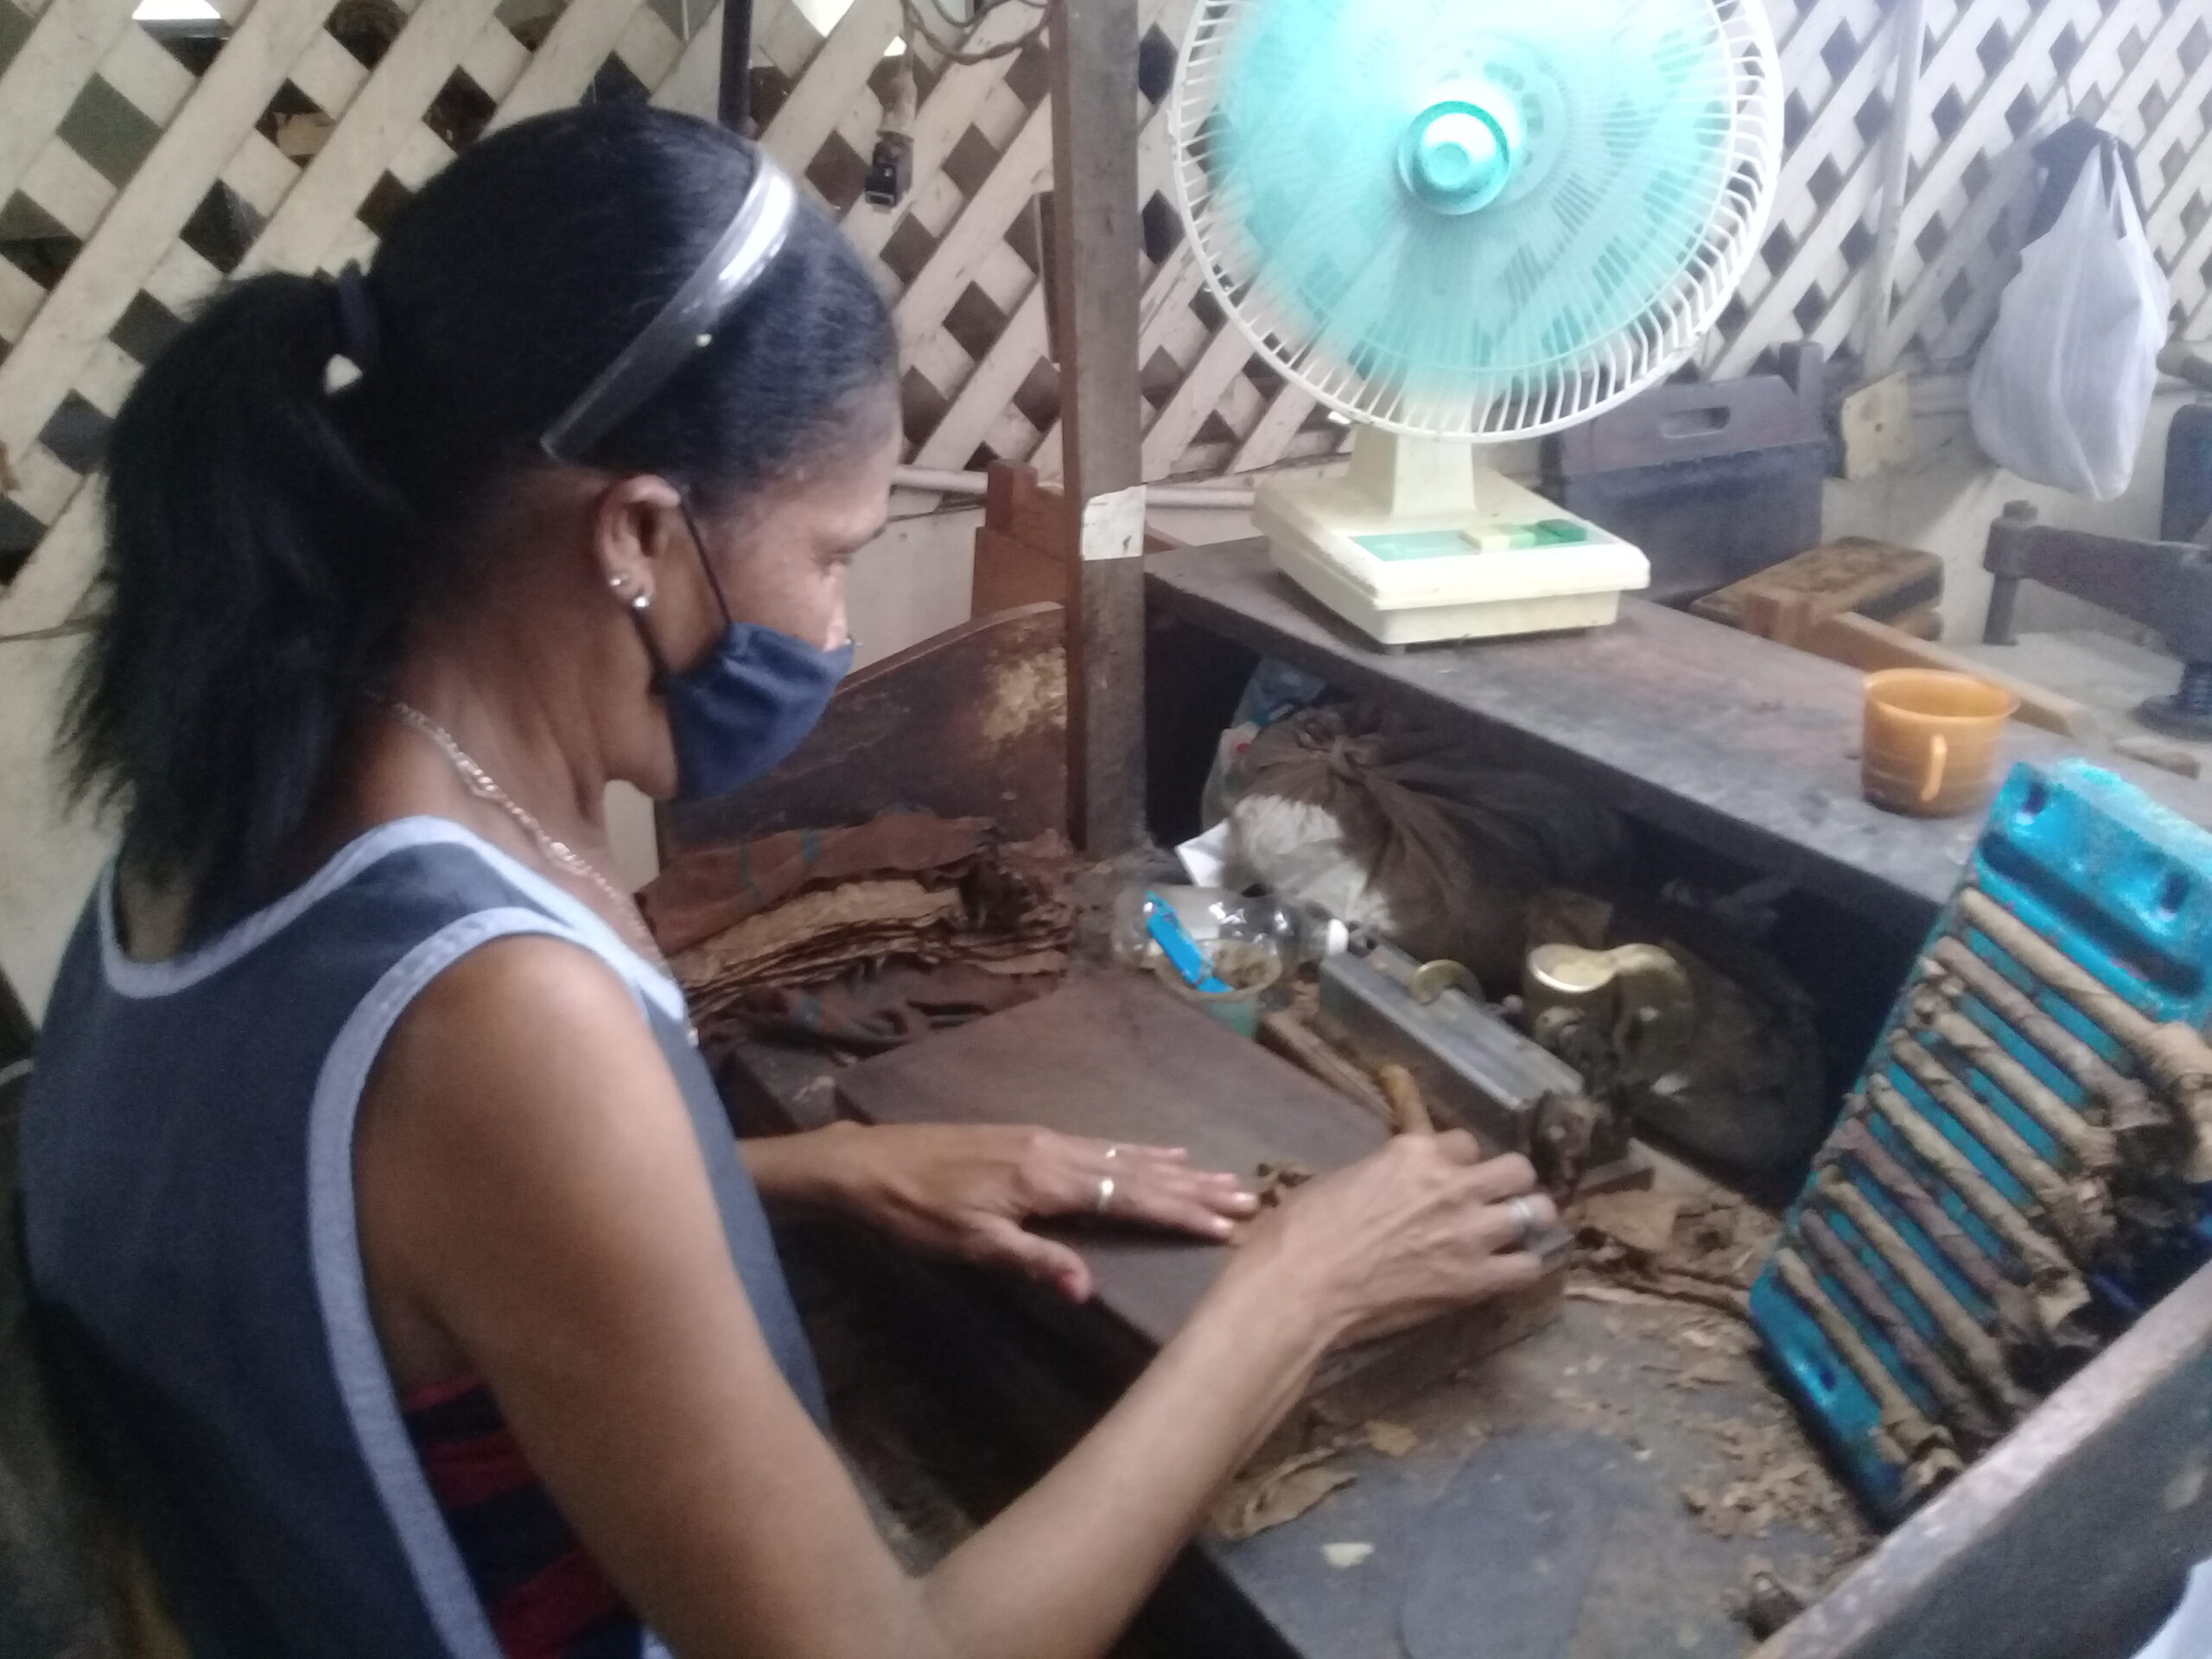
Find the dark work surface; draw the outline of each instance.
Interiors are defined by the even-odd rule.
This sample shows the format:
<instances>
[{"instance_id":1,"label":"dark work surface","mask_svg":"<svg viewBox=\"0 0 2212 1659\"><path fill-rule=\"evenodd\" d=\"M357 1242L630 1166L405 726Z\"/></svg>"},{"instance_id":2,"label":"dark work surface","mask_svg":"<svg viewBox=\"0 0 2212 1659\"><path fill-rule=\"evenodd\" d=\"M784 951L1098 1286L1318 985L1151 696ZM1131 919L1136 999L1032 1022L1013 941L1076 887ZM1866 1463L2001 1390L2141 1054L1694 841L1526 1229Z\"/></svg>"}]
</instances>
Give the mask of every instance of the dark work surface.
<instances>
[{"instance_id":1,"label":"dark work surface","mask_svg":"<svg viewBox=\"0 0 2212 1659\"><path fill-rule=\"evenodd\" d=\"M1858 788L1862 677L1852 669L1688 614L1627 598L1616 625L1586 632L1384 651L1334 617L1273 568L1262 540L1152 555L1146 562L1152 603L1249 648L1285 659L1344 689L1465 721L1470 740L1499 762L1550 772L1632 815L1857 908L1884 925L1923 928L1953 889L1980 826L1978 819L1919 820L1887 813L1865 802ZM2105 758L2104 763L2187 818L2212 825L2212 785ZM2006 736L2006 762L2049 763L2082 751L2065 741L2014 721Z\"/></svg>"},{"instance_id":2,"label":"dark work surface","mask_svg":"<svg viewBox=\"0 0 2212 1659\"><path fill-rule=\"evenodd\" d=\"M1065 1133L1127 1143L1185 1147L1196 1167L1231 1171L1251 1181L1262 1162L1293 1161L1319 1173L1345 1166L1379 1147L1389 1131L1358 1106L1172 995L1147 975L1117 972L1079 976L1052 995L874 1058L837 1074L837 1093L849 1115L869 1123L1035 1124ZM1096 1305L1156 1348L1172 1337L1220 1271L1227 1248L1157 1233L1102 1226L1074 1239L1094 1270Z\"/></svg>"},{"instance_id":3,"label":"dark work surface","mask_svg":"<svg viewBox=\"0 0 2212 1659\"><path fill-rule=\"evenodd\" d=\"M1834 1538L1779 1521L1762 1537L1715 1537L1685 1506L1685 1487L1718 1497L1741 1473L1719 1441L1720 1424L1779 1421L1786 1412L1750 1358L1712 1366L1726 1381L1685 1389L1676 1383L1696 1355L1665 1338L1695 1319L1662 1308L1609 1310L1571 1300L1559 1323L1478 1364L1394 1416L1421 1436L1413 1452L1395 1459L1360 1446L1345 1455L1359 1478L1300 1518L1239 1544L1205 1540L1198 1548L1302 1659L1740 1659L1758 1645L1737 1613L1754 1560L1810 1590L1844 1559ZM1375 1553L1353 1567L1331 1567L1324 1545L1370 1542ZM1548 1536L1560 1510L1567 1510L1567 1538Z\"/></svg>"},{"instance_id":4,"label":"dark work surface","mask_svg":"<svg viewBox=\"0 0 2212 1659\"><path fill-rule=\"evenodd\" d=\"M1834 1534L1778 1521L1761 1537L1716 1537L1684 1504L1685 1487L1717 1497L1748 1471L1724 1443L1733 1425L1778 1426L1777 1454L1815 1456L1755 1359L1684 1338L1684 1330L1724 1331L1729 1322L1691 1307L1598 1305L1570 1299L1559 1320L1389 1411L1419 1438L1409 1453L1392 1459L1355 1440L1339 1457L1358 1478L1298 1519L1238 1543L1206 1535L1188 1550L1141 1623L1154 1653L1229 1659L1745 1659L1757 1644L1735 1612L1755 1560L1807 1590L1816 1589L1847 1552ZM912 1378L990 1454L994 1490L976 1493L977 1520L1038 1478L1111 1399L1115 1386L1094 1357L1113 1344L1085 1340L1066 1319L1046 1319L1016 1282L887 1249L874 1273L880 1358ZM757 1122L818 1123L835 1070L819 1058L747 1046L733 1053L722 1082L743 1088ZM1593 1560L1562 1585L1531 1558L1556 1511L1586 1528L1592 1497L1602 1529ZM1350 1541L1375 1547L1356 1567L1332 1567L1323 1546ZM1459 1618L1453 1609L1477 1592L1501 1601L1487 1619ZM1548 1632L1550 1645L1497 1647L1488 1634ZM1569 1568L1587 1551L1559 1551Z\"/></svg>"}]
</instances>

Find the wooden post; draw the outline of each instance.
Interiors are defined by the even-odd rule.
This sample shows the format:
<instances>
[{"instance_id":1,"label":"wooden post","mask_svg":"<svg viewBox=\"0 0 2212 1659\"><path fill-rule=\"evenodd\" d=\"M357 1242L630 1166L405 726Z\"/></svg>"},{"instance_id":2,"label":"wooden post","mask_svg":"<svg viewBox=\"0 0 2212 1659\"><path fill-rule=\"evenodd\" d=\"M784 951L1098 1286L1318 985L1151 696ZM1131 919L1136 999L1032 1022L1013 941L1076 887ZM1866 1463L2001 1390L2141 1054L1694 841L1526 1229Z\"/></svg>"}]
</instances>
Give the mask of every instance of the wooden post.
<instances>
[{"instance_id":1,"label":"wooden post","mask_svg":"<svg viewBox=\"0 0 2212 1659\"><path fill-rule=\"evenodd\" d=\"M1142 479L1138 351L1140 282L1136 149L1138 0L1052 0L1050 19L1054 164L1052 278L1055 288L1066 504L1081 561L1070 626L1074 831L1086 852L1107 857L1135 845L1144 835Z\"/></svg>"}]
</instances>

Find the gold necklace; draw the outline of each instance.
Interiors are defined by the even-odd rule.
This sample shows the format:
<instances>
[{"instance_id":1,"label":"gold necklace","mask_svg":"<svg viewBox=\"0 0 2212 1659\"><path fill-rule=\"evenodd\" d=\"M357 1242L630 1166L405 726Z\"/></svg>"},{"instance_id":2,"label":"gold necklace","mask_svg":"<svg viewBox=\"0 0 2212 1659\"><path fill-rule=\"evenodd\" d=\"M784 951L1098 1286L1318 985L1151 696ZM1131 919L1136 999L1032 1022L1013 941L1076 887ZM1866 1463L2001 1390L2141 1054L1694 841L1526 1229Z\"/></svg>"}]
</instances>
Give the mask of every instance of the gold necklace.
<instances>
[{"instance_id":1,"label":"gold necklace","mask_svg":"<svg viewBox=\"0 0 2212 1659\"><path fill-rule=\"evenodd\" d=\"M590 881L610 900L624 926L644 945L647 958L665 967L665 959L633 902L589 861L551 834L536 817L524 807L435 721L405 701L392 697L381 704L391 715L429 740L441 751L472 794L499 807L528 834L550 861L569 874Z\"/></svg>"}]
</instances>

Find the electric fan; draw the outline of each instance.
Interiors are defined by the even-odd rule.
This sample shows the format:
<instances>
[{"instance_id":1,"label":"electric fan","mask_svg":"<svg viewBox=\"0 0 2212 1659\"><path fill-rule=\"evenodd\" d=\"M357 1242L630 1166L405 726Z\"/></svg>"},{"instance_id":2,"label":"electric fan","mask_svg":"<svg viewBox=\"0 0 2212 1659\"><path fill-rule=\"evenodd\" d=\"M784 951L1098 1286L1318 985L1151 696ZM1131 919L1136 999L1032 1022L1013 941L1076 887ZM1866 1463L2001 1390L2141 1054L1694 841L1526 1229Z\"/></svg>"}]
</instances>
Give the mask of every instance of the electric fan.
<instances>
[{"instance_id":1,"label":"electric fan","mask_svg":"<svg viewBox=\"0 0 2212 1659\"><path fill-rule=\"evenodd\" d=\"M1775 180L1780 127L1776 54L1761 0L1198 0L1181 55L1171 115L1178 196L1205 280L1233 321L1293 384L1357 425L1345 475L1264 480L1255 512L1281 569L1383 645L1586 626L1613 620L1621 592L1649 583L1641 552L1475 462L1477 446L1548 433L1617 405L1684 361L1732 294L1759 237Z\"/></svg>"}]
</instances>

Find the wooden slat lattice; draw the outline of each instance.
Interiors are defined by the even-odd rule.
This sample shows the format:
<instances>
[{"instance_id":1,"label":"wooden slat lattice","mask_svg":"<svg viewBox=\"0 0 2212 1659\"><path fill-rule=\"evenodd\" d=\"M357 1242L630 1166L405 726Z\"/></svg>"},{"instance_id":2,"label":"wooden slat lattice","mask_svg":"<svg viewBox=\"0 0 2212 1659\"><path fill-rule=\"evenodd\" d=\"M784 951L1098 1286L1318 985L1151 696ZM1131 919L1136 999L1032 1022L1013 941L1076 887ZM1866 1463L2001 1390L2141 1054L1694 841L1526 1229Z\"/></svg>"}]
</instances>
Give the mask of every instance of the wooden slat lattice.
<instances>
[{"instance_id":1,"label":"wooden slat lattice","mask_svg":"<svg viewBox=\"0 0 2212 1659\"><path fill-rule=\"evenodd\" d=\"M482 130L586 97L642 97L704 115L712 108L720 51L720 9L701 0L226 0L226 39L162 39L130 20L131 0L0 0L0 436L10 473L0 519L1 634L62 623L82 598L98 530L92 474L109 423L145 358L227 273L274 268L323 271L367 256L390 211ZM1019 458L1057 472L1060 429L1043 270L1052 136L1042 42L980 64L947 60L926 41L887 57L903 33L899 0L849 0L826 34L811 21L826 0L760 0L755 8L754 91L767 145L836 212L894 298L905 351L903 395L912 461L940 468ZM2037 175L2026 147L2072 111L2098 119L2139 149L2150 231L2171 277L2177 327L2212 338L2212 14L2200 0L1926 0L1923 81L1891 277L1890 329L1909 366L1949 368L1969 359L2012 270ZM1807 337L1843 352L1860 323L1879 220L1897 10L1892 0L1768 0L1785 67L1788 149L1773 225L1696 367L1713 376L1747 372L1780 343ZM1154 478L1252 469L1334 450L1344 432L1249 351L1205 290L1171 205L1164 94L1192 0L1139 0L1146 33L1140 155L1145 473ZM901 73L918 90L913 188L888 212L858 200L867 156ZM1020 40L1039 14L1020 3L987 15L970 47Z\"/></svg>"}]
</instances>

